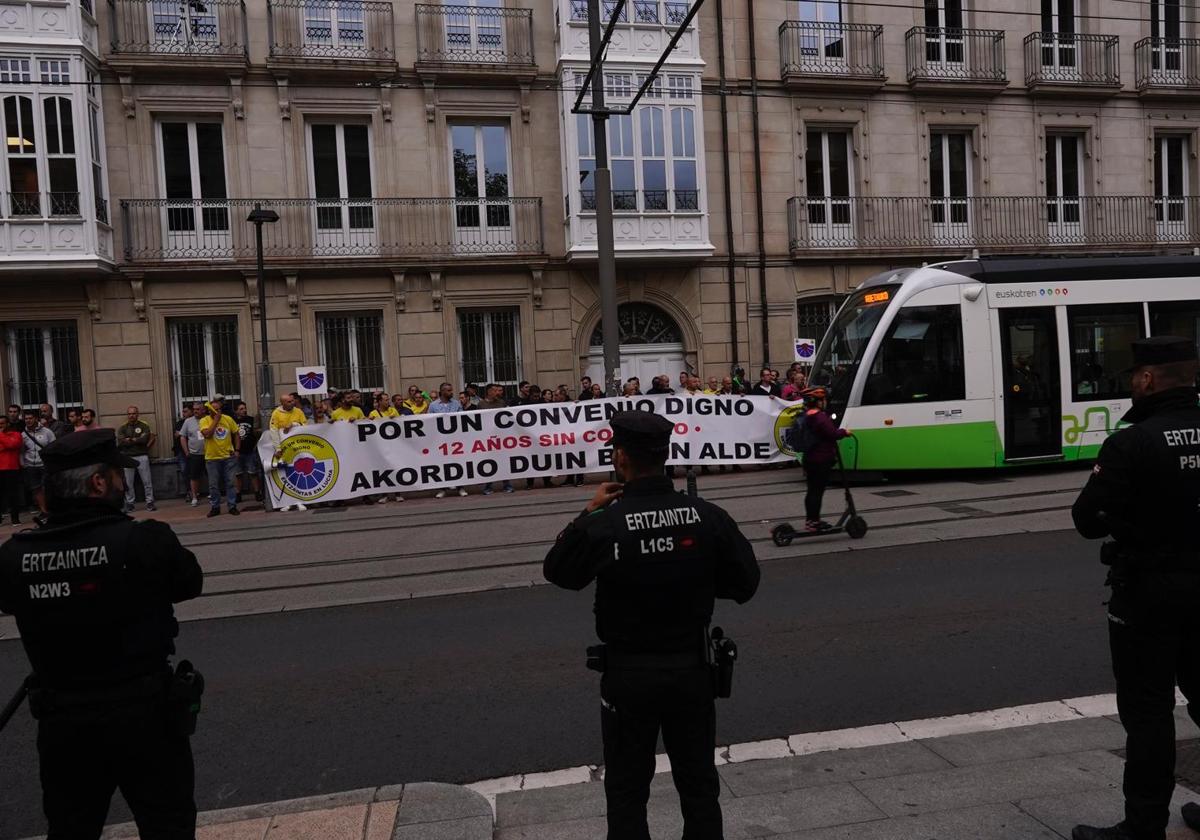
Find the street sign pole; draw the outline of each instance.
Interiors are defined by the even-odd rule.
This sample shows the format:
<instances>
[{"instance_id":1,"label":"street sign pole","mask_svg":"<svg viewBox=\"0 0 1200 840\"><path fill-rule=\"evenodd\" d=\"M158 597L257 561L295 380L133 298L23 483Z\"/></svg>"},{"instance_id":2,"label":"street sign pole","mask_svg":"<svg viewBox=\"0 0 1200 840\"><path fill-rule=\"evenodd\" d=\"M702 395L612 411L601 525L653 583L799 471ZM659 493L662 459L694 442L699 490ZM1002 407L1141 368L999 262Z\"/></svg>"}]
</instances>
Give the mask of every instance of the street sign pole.
<instances>
[{"instance_id":1,"label":"street sign pole","mask_svg":"<svg viewBox=\"0 0 1200 840\"><path fill-rule=\"evenodd\" d=\"M600 0L588 0L589 43L591 52L595 59L592 86L592 114L595 154L595 169L594 173L597 232L598 281L600 290L605 391L608 396L620 396L622 376L620 366L619 330L617 316L615 259L611 181L607 146L605 98L602 52L603 46L601 29Z\"/></svg>"}]
</instances>

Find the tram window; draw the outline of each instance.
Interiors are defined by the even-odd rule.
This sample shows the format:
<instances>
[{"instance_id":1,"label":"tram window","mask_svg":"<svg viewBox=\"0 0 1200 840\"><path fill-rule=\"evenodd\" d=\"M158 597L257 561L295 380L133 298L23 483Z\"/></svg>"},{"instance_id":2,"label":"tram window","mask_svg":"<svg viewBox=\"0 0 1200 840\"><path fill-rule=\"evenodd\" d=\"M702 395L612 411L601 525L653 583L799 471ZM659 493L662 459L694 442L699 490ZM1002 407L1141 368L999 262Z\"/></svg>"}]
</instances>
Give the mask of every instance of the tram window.
<instances>
[{"instance_id":1,"label":"tram window","mask_svg":"<svg viewBox=\"0 0 1200 840\"><path fill-rule=\"evenodd\" d=\"M1124 372L1132 363L1131 343L1144 335L1143 309L1141 303L1124 303L1067 307L1070 341L1073 398L1083 401L1126 398L1130 396L1128 376Z\"/></svg>"},{"instance_id":2,"label":"tram window","mask_svg":"<svg viewBox=\"0 0 1200 840\"><path fill-rule=\"evenodd\" d=\"M1151 335L1172 335L1192 338L1200 347L1200 300L1186 301L1155 302L1149 303Z\"/></svg>"},{"instance_id":3,"label":"tram window","mask_svg":"<svg viewBox=\"0 0 1200 840\"><path fill-rule=\"evenodd\" d=\"M1169 335L1189 337L1196 343L1198 351L1200 351L1200 300L1185 301L1155 302L1149 303L1151 335Z\"/></svg>"},{"instance_id":4,"label":"tram window","mask_svg":"<svg viewBox=\"0 0 1200 840\"><path fill-rule=\"evenodd\" d=\"M903 308L899 311L875 358L864 388L863 403L871 405L958 400L965 399L965 378L961 311L958 305Z\"/></svg>"}]
</instances>

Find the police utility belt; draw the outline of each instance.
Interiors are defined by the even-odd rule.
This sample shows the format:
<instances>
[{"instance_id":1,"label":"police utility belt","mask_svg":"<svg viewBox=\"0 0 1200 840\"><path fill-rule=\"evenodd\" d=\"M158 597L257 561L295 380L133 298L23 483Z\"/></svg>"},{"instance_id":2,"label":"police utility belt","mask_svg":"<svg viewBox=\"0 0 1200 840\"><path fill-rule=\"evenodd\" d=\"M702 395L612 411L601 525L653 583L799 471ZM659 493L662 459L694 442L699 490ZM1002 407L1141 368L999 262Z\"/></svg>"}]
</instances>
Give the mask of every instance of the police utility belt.
<instances>
[{"instance_id":1,"label":"police utility belt","mask_svg":"<svg viewBox=\"0 0 1200 840\"><path fill-rule=\"evenodd\" d=\"M1200 552L1193 550L1162 550L1131 548L1110 540L1101 545L1101 562L1110 568L1107 583L1118 585L1129 582L1137 576L1149 573L1193 573L1200 574Z\"/></svg>"},{"instance_id":2,"label":"police utility belt","mask_svg":"<svg viewBox=\"0 0 1200 840\"><path fill-rule=\"evenodd\" d=\"M710 633L705 629L703 651L659 652L630 652L618 650L604 644L587 647L586 667L602 673L609 670L683 670L702 667L709 667L713 682L714 698L727 698L731 697L733 668L737 658L737 645L732 639L725 637L721 627L714 627Z\"/></svg>"},{"instance_id":3,"label":"police utility belt","mask_svg":"<svg viewBox=\"0 0 1200 840\"><path fill-rule=\"evenodd\" d=\"M83 714L95 710L143 700L162 698L166 700L172 732L177 735L188 736L194 734L204 689L204 677L186 660L182 660L173 672L169 669L108 686L79 689L61 689L42 686L36 678L31 679L28 691L30 711L35 720L59 715Z\"/></svg>"}]
</instances>

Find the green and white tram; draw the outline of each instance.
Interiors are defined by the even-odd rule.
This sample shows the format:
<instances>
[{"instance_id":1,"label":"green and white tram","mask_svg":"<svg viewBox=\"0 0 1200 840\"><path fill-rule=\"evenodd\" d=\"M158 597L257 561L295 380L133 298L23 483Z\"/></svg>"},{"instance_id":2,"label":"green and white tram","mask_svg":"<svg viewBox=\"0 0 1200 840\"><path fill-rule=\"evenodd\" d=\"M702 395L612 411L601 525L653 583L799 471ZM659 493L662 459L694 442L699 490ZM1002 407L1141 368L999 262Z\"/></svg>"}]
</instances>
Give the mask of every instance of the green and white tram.
<instances>
[{"instance_id":1,"label":"green and white tram","mask_svg":"<svg viewBox=\"0 0 1200 840\"><path fill-rule=\"evenodd\" d=\"M814 357L811 381L831 388L829 412L855 435L843 441L843 460L850 470L890 470L1000 467L1031 463L1092 459L1129 406L1130 341L1152 334L1200 335L1200 258L1191 257L1061 259L976 259L887 272L865 281L843 304Z\"/></svg>"}]
</instances>

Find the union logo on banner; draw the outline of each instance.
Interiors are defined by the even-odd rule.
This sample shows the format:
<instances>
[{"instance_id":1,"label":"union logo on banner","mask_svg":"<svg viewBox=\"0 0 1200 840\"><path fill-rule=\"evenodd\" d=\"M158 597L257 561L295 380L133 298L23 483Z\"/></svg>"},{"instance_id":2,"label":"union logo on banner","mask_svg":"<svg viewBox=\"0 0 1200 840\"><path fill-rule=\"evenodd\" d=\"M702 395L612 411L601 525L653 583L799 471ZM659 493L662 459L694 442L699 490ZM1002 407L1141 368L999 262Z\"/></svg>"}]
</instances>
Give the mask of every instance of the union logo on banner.
<instances>
[{"instance_id":1,"label":"union logo on banner","mask_svg":"<svg viewBox=\"0 0 1200 840\"><path fill-rule=\"evenodd\" d=\"M325 366L296 367L296 374L297 392L301 394L324 394L327 389L327 378Z\"/></svg>"}]
</instances>

